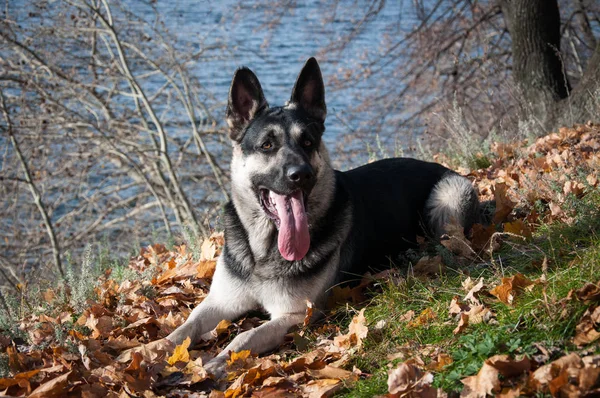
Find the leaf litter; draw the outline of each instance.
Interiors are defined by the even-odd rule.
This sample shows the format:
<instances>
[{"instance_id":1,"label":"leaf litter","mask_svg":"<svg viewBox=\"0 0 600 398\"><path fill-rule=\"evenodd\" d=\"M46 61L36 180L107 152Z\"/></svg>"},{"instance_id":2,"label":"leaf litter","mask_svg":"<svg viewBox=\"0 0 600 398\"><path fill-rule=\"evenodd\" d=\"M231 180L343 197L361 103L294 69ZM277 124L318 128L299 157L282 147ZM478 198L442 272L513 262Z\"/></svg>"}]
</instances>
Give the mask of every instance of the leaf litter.
<instances>
[{"instance_id":1,"label":"leaf litter","mask_svg":"<svg viewBox=\"0 0 600 398\"><path fill-rule=\"evenodd\" d=\"M89 301L82 313L58 304L61 291L49 289L42 293L45 302L55 304L55 313L30 314L20 319L19 329L27 335L27 341L3 336L0 342L10 370L10 377L0 378L0 388L5 395L38 397L65 396L105 397L139 396L240 397L322 397L331 396L367 375L355 367L349 368L353 357L361 355L370 330L364 307L357 311L345 334L333 325L308 325L314 305L307 301L306 319L301 331L289 333L286 345L276 352L261 358L248 351L230 354L225 379L215 380L202 366L227 344L231 335L261 324L263 320L253 317L221 322L208 339L193 347L186 341L176 347L163 338L185 321L193 308L206 297L224 240L223 233L215 233L202 242L200 256L196 260L187 245L180 245L171 250L157 243L144 249L128 263L131 269L152 274L151 280L125 280L118 283L109 270L97 283L95 301ZM598 187L600 126L589 124L561 129L530 144L524 142L491 146L496 158L489 168L480 170L459 170L474 180L481 199L493 201L495 209L489 225L476 224L467 237L461 229L449 227L442 245L460 261L471 262L487 258L508 239L531 240L540 223L557 222L569 224L576 220L568 201L581 198ZM600 355L571 353L550 361L550 355L514 358L507 355L495 355L486 359L477 374L462 379L463 389L461 396L470 397L551 394L555 396L590 396L600 392ZM479 323L494 323L495 315L489 307L492 299L512 307L520 296L545 283L544 277L533 281L519 273L502 278L500 283L467 277L463 283L465 297L455 296L448 305L448 315L456 326L453 334L460 334ZM438 396L446 393L433 387L435 375L453 362L441 347L422 347L417 355L409 350L387 355L389 361L404 360L388 370L388 397ZM590 306L582 315L571 338L574 345L584 348L600 339L600 284L591 282L571 291L563 300L577 300ZM399 283L392 272L363 279L358 288L342 287L334 289L330 304L351 301L355 306L364 302L364 289L379 278ZM373 326L373 332L394 326L412 328L427 327L430 323L443 321L430 307L417 314L411 310L402 315L395 325L388 321ZM423 255L414 268L415 276L436 277L447 269L446 256ZM305 338L306 328L313 328L314 342ZM68 330L61 342L56 339L56 330ZM554 189L547 181L560 181L560 189ZM432 358L427 365L420 356ZM590 172L581 176L581 166ZM294 342L305 342L301 350Z\"/></svg>"}]
</instances>

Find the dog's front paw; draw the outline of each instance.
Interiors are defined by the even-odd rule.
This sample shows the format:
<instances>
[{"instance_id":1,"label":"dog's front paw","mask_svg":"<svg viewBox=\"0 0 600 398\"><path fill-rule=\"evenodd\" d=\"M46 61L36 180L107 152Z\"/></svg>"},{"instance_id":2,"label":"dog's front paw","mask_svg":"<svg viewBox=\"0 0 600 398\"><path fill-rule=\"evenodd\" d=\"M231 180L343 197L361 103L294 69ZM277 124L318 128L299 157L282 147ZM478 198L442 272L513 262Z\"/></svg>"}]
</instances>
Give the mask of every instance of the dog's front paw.
<instances>
[{"instance_id":1,"label":"dog's front paw","mask_svg":"<svg viewBox=\"0 0 600 398\"><path fill-rule=\"evenodd\" d=\"M205 366L204 364L204 369L209 373L213 375L216 380L222 379L226 374L226 358L217 356L213 359L209 361Z\"/></svg>"}]
</instances>

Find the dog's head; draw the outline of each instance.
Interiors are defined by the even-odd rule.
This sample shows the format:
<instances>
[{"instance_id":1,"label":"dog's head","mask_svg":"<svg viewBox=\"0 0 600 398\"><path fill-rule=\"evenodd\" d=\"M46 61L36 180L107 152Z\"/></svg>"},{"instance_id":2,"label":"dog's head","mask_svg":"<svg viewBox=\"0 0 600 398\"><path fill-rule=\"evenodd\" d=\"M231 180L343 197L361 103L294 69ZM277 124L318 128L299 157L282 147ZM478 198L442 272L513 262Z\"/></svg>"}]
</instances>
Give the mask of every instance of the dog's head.
<instances>
[{"instance_id":1,"label":"dog's head","mask_svg":"<svg viewBox=\"0 0 600 398\"><path fill-rule=\"evenodd\" d=\"M281 107L269 107L257 77L252 71L243 67L236 71L231 85L226 115L233 147L232 174L232 188L234 199L256 218L269 220L267 224L278 229L278 248L284 258L291 261L303 259L310 247L309 214L317 204L311 197L326 188L318 185L326 184L333 185L330 177L327 182L321 177L330 170L328 154L321 140L325 127L326 108L324 96L324 86L319 66L315 58L309 58L298 77L289 102Z\"/></svg>"}]
</instances>

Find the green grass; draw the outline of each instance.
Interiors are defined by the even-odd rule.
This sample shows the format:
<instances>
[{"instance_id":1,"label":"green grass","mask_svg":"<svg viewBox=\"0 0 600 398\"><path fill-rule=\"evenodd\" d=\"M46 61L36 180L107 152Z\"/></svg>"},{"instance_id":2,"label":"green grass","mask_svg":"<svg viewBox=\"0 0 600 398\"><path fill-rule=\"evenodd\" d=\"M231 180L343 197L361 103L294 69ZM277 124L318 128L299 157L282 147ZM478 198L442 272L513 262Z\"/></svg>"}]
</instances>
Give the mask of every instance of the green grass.
<instances>
[{"instance_id":1,"label":"green grass","mask_svg":"<svg viewBox=\"0 0 600 398\"><path fill-rule=\"evenodd\" d=\"M596 192L573 204L574 221L571 226L558 223L541 225L530 242L513 239L505 243L500 251L494 254L494 263L468 265L460 269L449 270L443 275L433 280L419 280L408 276L403 284L386 286L381 294L374 297L367 308L366 315L371 332L379 320L386 320L387 326L382 332L370 334L364 343L364 348L353 360L352 364L372 376L348 387L338 395L344 397L366 397L387 393L387 373L390 363L385 357L389 354L401 351L405 353L403 360L419 355L426 363L430 360L423 350L438 349L452 357L453 362L434 374L434 385L448 391L462 390L461 378L478 373L485 359L497 354L508 354L512 356L533 355L537 352L536 342L549 349L557 356L578 349L572 343L576 325L588 305L575 300L561 301L571 289L578 289L588 282L597 282L600 274L600 238L597 233L600 229L600 194ZM453 296L465 297L461 284L469 273L473 279L484 277L488 289L499 284L501 277L522 273L534 281L543 275L541 264L545 256L548 261L545 285L538 285L530 292L522 292L511 307L491 297L483 297L484 302L494 313L496 322L471 325L459 336L452 333L458 322L448 317L448 309ZM397 319L411 309L417 315L428 307L436 314L436 319L422 326L409 327ZM597 345L587 349L600 351ZM392 366L401 361L394 360Z\"/></svg>"}]
</instances>

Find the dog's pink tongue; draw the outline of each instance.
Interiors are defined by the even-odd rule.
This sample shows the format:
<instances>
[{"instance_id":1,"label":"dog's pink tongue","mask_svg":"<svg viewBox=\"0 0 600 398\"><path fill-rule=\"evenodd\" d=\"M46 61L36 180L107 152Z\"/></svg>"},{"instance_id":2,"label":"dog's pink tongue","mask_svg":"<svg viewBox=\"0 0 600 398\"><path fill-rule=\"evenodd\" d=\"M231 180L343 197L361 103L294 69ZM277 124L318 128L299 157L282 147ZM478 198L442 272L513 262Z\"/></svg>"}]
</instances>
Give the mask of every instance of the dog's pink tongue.
<instances>
[{"instance_id":1,"label":"dog's pink tongue","mask_svg":"<svg viewBox=\"0 0 600 398\"><path fill-rule=\"evenodd\" d=\"M280 225L278 239L278 247L281 254L286 260L291 261L301 260L305 256L309 249L310 243L310 238L308 228L308 222L303 200L303 196L301 191L297 191L291 195L278 195L271 191L271 196L273 197L280 221Z\"/></svg>"}]
</instances>

